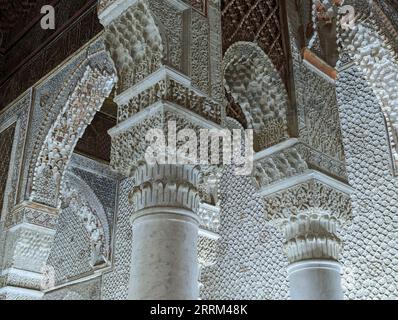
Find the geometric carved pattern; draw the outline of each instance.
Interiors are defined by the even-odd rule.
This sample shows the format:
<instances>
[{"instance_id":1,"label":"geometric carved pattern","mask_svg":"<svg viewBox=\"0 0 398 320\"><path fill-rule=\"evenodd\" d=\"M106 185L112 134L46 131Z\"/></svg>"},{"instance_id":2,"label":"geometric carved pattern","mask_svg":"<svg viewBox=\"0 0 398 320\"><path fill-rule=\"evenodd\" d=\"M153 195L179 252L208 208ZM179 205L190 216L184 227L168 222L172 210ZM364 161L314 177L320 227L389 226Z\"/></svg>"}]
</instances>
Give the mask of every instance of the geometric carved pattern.
<instances>
[{"instance_id":1,"label":"geometric carved pattern","mask_svg":"<svg viewBox=\"0 0 398 320\"><path fill-rule=\"evenodd\" d=\"M13 142L15 126L15 124L0 133L0 158L1 156L0 165L0 213L3 205L3 199L4 199L7 180L9 171L8 172L9 167L9 163L11 159L11 154Z\"/></svg>"},{"instance_id":2,"label":"geometric carved pattern","mask_svg":"<svg viewBox=\"0 0 398 320\"><path fill-rule=\"evenodd\" d=\"M347 173L350 185L354 188L353 203L354 215L352 225L343 237L344 247L342 252L344 269L343 284L347 299L396 299L398 295L398 261L397 257L398 243L397 231L398 227L398 203L397 199L398 189L398 179L391 174L390 156L388 151L386 127L377 97L365 79L362 71L359 67L354 65L339 72L339 78L336 84L343 131L344 144L347 158Z\"/></svg>"},{"instance_id":3,"label":"geometric carved pattern","mask_svg":"<svg viewBox=\"0 0 398 320\"><path fill-rule=\"evenodd\" d=\"M341 30L340 37L343 48L358 65L363 72L366 79L380 102L380 106L385 118L389 138L390 148L392 155L393 170L397 175L398 163L398 64L396 58L396 54L386 40L384 36L374 29L373 23L367 22L357 23L357 27L353 30Z\"/></svg>"}]
</instances>

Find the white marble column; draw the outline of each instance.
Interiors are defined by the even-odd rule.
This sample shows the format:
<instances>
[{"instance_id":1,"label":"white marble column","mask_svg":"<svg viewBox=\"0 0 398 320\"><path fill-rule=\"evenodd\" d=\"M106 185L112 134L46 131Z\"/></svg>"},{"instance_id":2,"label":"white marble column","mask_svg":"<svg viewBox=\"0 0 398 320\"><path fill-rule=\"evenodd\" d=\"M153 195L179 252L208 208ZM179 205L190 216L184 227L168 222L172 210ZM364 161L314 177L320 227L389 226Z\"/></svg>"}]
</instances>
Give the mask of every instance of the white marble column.
<instances>
[{"instance_id":1,"label":"white marble column","mask_svg":"<svg viewBox=\"0 0 398 320\"><path fill-rule=\"evenodd\" d=\"M341 286L341 266L337 261L329 260L323 260L309 259L290 264L287 270L288 271L290 286L290 297L294 300L342 300L343 296Z\"/></svg>"},{"instance_id":2,"label":"white marble column","mask_svg":"<svg viewBox=\"0 0 398 320\"><path fill-rule=\"evenodd\" d=\"M130 280L129 299L137 300L150 299L161 300L166 299L173 300L198 299L198 287L197 283L198 275L197 245L198 239L198 220L192 216L192 212L183 209L154 207L140 212L134 217L133 227L132 263Z\"/></svg>"},{"instance_id":3,"label":"white marble column","mask_svg":"<svg viewBox=\"0 0 398 320\"><path fill-rule=\"evenodd\" d=\"M322 210L312 209L305 212L301 212L297 216L293 216L283 222L282 227L286 238L285 249L290 264L287 269L290 283L290 295L292 300L339 300L343 299L343 294L341 284L341 268L338 258L341 247L340 241L337 235L337 220Z\"/></svg>"},{"instance_id":4,"label":"white marble column","mask_svg":"<svg viewBox=\"0 0 398 320\"><path fill-rule=\"evenodd\" d=\"M136 185L130 194L130 199L136 210L131 216L133 230L132 249L132 259L128 298L136 300L193 300L198 299L198 242L199 218L196 213L199 203L199 197L195 186L198 181L199 172L194 166L180 165L155 165L141 164L135 171L134 176Z\"/></svg>"}]
</instances>

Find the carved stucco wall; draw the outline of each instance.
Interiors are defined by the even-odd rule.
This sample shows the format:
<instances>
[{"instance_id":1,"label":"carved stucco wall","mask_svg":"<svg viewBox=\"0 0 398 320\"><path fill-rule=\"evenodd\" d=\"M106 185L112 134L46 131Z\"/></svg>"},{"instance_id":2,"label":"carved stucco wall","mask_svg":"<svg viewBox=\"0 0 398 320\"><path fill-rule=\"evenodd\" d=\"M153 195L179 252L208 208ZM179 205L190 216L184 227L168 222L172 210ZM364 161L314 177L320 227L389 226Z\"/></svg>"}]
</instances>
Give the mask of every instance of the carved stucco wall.
<instances>
[{"instance_id":1,"label":"carved stucco wall","mask_svg":"<svg viewBox=\"0 0 398 320\"><path fill-rule=\"evenodd\" d=\"M14 139L15 123L0 133L0 152L1 156L0 169L0 214L3 206L3 200L5 196L6 186L9 174L9 168L11 157L12 148Z\"/></svg>"},{"instance_id":2,"label":"carved stucco wall","mask_svg":"<svg viewBox=\"0 0 398 320\"><path fill-rule=\"evenodd\" d=\"M76 212L67 207L63 209L60 213L57 231L51 251L48 260L47 264L55 269L55 285L59 285L83 275L91 274L93 270L90 264L90 238Z\"/></svg>"},{"instance_id":3,"label":"carved stucco wall","mask_svg":"<svg viewBox=\"0 0 398 320\"><path fill-rule=\"evenodd\" d=\"M204 286L202 297L206 299L284 299L288 298L288 288L286 267L287 260L282 250L283 239L281 234L265 220L265 208L260 198L255 196L256 189L253 180L249 177L241 177L234 175L233 167L228 167L223 173L220 184L221 206L220 227L219 231L220 237L217 253L217 261L215 265L204 269L202 276L202 282Z\"/></svg>"},{"instance_id":4,"label":"carved stucco wall","mask_svg":"<svg viewBox=\"0 0 398 320\"><path fill-rule=\"evenodd\" d=\"M55 286L64 285L71 281L92 275L97 268L94 268L92 264L92 240L91 235L87 228L87 222L84 221L75 208L65 203L63 203L59 219L59 223L52 248L48 260L47 265L53 267L55 272ZM109 254L107 258L111 259L112 253L112 239L116 199L117 195L117 176L112 173L107 166L78 155L74 155L66 173L66 180L68 187L76 190L84 202L89 203L95 203L98 208L92 208L96 217L101 223L102 229L106 236L104 240ZM51 291L49 295L54 298L59 296ZM98 216L100 212L106 216ZM100 292L98 291L95 296L99 296ZM102 265L101 268L107 267L107 265ZM85 284L81 284L82 289Z\"/></svg>"},{"instance_id":5,"label":"carved stucco wall","mask_svg":"<svg viewBox=\"0 0 398 320\"><path fill-rule=\"evenodd\" d=\"M343 281L347 299L396 299L398 295L398 261L397 257L398 249L398 204L397 200L398 188L398 182L397 177L392 176L390 163L388 135L380 104L360 71L356 66L351 69L341 72L337 84L339 107L346 156L348 177L350 184L357 190L352 198L353 212L353 221L351 226L343 235L344 246L343 251L343 258L344 272Z\"/></svg>"},{"instance_id":6,"label":"carved stucco wall","mask_svg":"<svg viewBox=\"0 0 398 320\"><path fill-rule=\"evenodd\" d=\"M301 57L300 51L297 47L296 43L293 38L291 44L296 93L297 109L299 132L299 136L301 140L313 148L339 161L344 161L344 153L341 135L340 122L336 99L335 86L332 79L327 79L327 76L323 77L305 65Z\"/></svg>"},{"instance_id":7,"label":"carved stucco wall","mask_svg":"<svg viewBox=\"0 0 398 320\"><path fill-rule=\"evenodd\" d=\"M130 220L130 215L133 213L134 207L129 204L128 196L134 185L134 181L131 179L124 179L119 186L119 192L118 209L115 226L115 242L113 260L113 267L111 272L104 274L103 278L102 299L117 300L122 300L127 298L128 288L128 284L130 276L131 250L132 238L132 230Z\"/></svg>"}]
</instances>

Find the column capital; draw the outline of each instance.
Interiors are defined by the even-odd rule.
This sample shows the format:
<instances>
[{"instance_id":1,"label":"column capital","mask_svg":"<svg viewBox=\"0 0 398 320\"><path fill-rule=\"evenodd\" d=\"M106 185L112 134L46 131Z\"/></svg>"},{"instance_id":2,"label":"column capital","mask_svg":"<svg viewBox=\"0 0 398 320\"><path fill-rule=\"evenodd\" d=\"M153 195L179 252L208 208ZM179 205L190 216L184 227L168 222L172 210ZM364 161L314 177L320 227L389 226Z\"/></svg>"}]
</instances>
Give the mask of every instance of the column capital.
<instances>
[{"instance_id":1,"label":"column capital","mask_svg":"<svg viewBox=\"0 0 398 320\"><path fill-rule=\"evenodd\" d=\"M286 241L284 246L288 259L290 263L306 260L321 259L338 261L341 248L341 242L337 234L337 219L322 210L310 209L311 210L301 211L299 214L286 219L280 223L280 227L284 234Z\"/></svg>"},{"instance_id":2,"label":"column capital","mask_svg":"<svg viewBox=\"0 0 398 320\"><path fill-rule=\"evenodd\" d=\"M197 187L200 177L200 171L198 166L184 165L160 164L150 165L145 162L140 162L134 171L133 177L135 181L135 186L129 196L131 203L135 205L136 211L147 209L153 207L170 207L187 209L195 213L199 206L200 199Z\"/></svg>"},{"instance_id":3,"label":"column capital","mask_svg":"<svg viewBox=\"0 0 398 320\"><path fill-rule=\"evenodd\" d=\"M337 261L341 247L341 242L337 233L337 227L351 221L351 198L352 188L343 182L311 168L313 159L311 152L307 152L309 147L298 141L286 141L280 147L276 146L271 150L266 150L256 155L255 171L254 176L259 188L258 194L263 198L266 211L266 218L279 228L285 235L285 250L290 263L306 260L323 259ZM332 165L329 170L335 173L346 173L342 170L337 170L337 166Z\"/></svg>"}]
</instances>

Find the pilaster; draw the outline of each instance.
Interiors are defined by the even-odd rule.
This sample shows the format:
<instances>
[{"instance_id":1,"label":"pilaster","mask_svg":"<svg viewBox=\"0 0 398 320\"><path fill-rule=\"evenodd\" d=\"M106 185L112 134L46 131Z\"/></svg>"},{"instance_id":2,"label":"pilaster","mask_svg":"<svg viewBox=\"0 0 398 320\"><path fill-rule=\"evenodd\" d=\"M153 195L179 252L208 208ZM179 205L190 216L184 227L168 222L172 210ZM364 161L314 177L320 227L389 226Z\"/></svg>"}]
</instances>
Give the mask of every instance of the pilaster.
<instances>
[{"instance_id":1,"label":"pilaster","mask_svg":"<svg viewBox=\"0 0 398 320\"><path fill-rule=\"evenodd\" d=\"M45 272L45 267L55 233L58 214L57 210L37 203L27 202L16 207L13 212L11 221L6 221L4 252L0 284L0 297L7 300L24 299L40 299L43 294L41 291L47 282L52 279L46 279Z\"/></svg>"}]
</instances>

